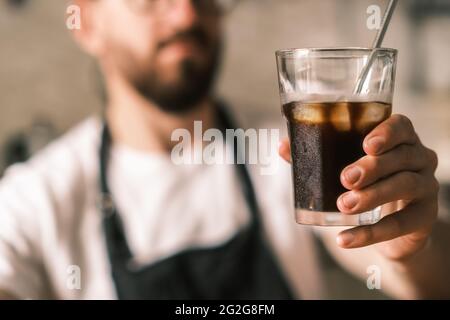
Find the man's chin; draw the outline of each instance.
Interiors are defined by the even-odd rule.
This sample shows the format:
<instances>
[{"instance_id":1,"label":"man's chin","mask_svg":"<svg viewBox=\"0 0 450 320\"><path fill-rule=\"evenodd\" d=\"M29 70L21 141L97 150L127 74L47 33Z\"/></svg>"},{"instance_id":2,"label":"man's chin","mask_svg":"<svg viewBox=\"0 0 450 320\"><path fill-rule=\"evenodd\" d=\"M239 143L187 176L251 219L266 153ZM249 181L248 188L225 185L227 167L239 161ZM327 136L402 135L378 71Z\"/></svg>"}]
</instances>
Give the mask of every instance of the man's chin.
<instances>
[{"instance_id":1,"label":"man's chin","mask_svg":"<svg viewBox=\"0 0 450 320\"><path fill-rule=\"evenodd\" d=\"M155 89L154 85L150 88L141 89L140 92L151 104L156 106L161 111L174 114L185 114L193 111L200 106L202 102L206 100L209 94L210 85L204 83L202 84L198 84L194 87L191 83L184 86L174 86Z\"/></svg>"},{"instance_id":2,"label":"man's chin","mask_svg":"<svg viewBox=\"0 0 450 320\"><path fill-rule=\"evenodd\" d=\"M181 64L187 61L198 63L203 60L207 58L205 52L199 46L194 44L191 42L176 42L166 47L160 51L159 56L159 63L164 66L176 66Z\"/></svg>"},{"instance_id":3,"label":"man's chin","mask_svg":"<svg viewBox=\"0 0 450 320\"><path fill-rule=\"evenodd\" d=\"M156 73L159 84L160 87L174 88L173 91L176 88L183 88L186 82L188 83L192 81L203 77L200 73L205 73L209 63L201 59L198 55L194 56L180 52L178 57L169 63L165 64L159 64Z\"/></svg>"}]
</instances>

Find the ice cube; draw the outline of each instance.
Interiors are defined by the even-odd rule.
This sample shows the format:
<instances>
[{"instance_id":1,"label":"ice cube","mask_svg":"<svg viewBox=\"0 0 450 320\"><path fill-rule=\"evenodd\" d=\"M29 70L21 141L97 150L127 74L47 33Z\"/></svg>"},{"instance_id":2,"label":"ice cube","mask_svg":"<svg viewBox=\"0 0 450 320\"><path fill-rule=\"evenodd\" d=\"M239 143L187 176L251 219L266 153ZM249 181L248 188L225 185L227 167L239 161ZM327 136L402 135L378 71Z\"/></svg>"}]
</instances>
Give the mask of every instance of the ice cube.
<instances>
[{"instance_id":1,"label":"ice cube","mask_svg":"<svg viewBox=\"0 0 450 320\"><path fill-rule=\"evenodd\" d=\"M323 105L320 103L300 103L293 109L293 118L298 121L303 122L320 123L324 121L324 114Z\"/></svg>"},{"instance_id":2,"label":"ice cube","mask_svg":"<svg viewBox=\"0 0 450 320\"><path fill-rule=\"evenodd\" d=\"M361 105L361 111L360 115L356 124L356 128L359 130L363 130L369 127L373 127L381 122L386 119L389 114L389 105L376 102L366 102Z\"/></svg>"},{"instance_id":3,"label":"ice cube","mask_svg":"<svg viewBox=\"0 0 450 320\"><path fill-rule=\"evenodd\" d=\"M351 128L351 122L349 106L349 102L338 102L334 103L330 103L328 107L332 109L329 110L330 116L330 121L334 128L339 131L349 131Z\"/></svg>"},{"instance_id":4,"label":"ice cube","mask_svg":"<svg viewBox=\"0 0 450 320\"><path fill-rule=\"evenodd\" d=\"M376 103L369 103L365 105L361 118L361 120L371 122L380 122L385 119L386 111L386 105L379 103L374 102Z\"/></svg>"}]
</instances>

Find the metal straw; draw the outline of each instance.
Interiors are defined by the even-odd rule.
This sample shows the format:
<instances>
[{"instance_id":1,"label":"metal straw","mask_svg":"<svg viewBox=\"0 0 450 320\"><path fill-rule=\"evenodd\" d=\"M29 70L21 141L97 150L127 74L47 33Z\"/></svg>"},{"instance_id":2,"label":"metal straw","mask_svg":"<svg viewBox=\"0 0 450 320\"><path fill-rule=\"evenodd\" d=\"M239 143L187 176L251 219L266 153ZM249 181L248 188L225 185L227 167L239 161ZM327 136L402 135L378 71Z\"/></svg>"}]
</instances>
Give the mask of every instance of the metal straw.
<instances>
[{"instance_id":1,"label":"metal straw","mask_svg":"<svg viewBox=\"0 0 450 320\"><path fill-rule=\"evenodd\" d=\"M385 11L380 29L378 31L372 46L373 49L380 48L388 27L394 11L397 4L398 0L390 0L390 1ZM358 78L356 86L354 90L354 95L359 95L362 93L362 89L374 60L376 50L372 50L369 57L368 62L367 62Z\"/></svg>"}]
</instances>

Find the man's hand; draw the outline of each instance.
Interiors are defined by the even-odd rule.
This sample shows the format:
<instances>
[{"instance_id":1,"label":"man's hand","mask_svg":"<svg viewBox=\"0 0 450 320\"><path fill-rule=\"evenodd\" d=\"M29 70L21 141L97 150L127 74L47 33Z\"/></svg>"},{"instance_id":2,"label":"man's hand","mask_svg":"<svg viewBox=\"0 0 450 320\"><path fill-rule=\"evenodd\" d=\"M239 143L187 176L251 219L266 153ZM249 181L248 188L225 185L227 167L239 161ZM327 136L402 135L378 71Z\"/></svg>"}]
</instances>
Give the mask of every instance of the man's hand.
<instances>
[{"instance_id":1,"label":"man's hand","mask_svg":"<svg viewBox=\"0 0 450 320\"><path fill-rule=\"evenodd\" d=\"M378 223L366 226L360 226L343 231L337 236L337 244L344 248L356 248L376 244L382 255L391 260L402 261L417 252L425 246L437 217L438 203L437 197L439 185L434 175L437 165L437 157L435 152L423 146L413 127L412 123L407 117L400 115L393 115L375 128L364 138L363 147L366 155L344 169L341 174L341 182L346 189L351 190L338 197L337 205L342 214L356 214L367 211L381 205L383 217ZM279 153L286 160L291 162L289 140L285 139L280 144Z\"/></svg>"}]
</instances>

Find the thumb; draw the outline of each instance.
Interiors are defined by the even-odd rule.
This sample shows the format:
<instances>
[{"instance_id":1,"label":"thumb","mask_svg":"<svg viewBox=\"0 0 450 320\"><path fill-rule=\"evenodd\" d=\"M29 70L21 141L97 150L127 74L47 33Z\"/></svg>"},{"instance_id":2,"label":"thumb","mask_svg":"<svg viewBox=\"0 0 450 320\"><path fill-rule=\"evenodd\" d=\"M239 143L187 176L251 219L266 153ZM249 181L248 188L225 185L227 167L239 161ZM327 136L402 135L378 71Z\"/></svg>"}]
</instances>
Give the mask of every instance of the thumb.
<instances>
[{"instance_id":1,"label":"thumb","mask_svg":"<svg viewBox=\"0 0 450 320\"><path fill-rule=\"evenodd\" d=\"M286 161L290 163L291 161L291 151L290 147L289 140L288 138L283 138L285 139L280 140L279 145L279 155Z\"/></svg>"}]
</instances>

